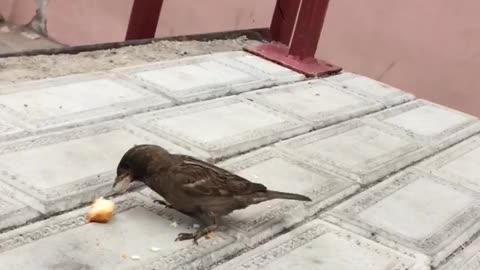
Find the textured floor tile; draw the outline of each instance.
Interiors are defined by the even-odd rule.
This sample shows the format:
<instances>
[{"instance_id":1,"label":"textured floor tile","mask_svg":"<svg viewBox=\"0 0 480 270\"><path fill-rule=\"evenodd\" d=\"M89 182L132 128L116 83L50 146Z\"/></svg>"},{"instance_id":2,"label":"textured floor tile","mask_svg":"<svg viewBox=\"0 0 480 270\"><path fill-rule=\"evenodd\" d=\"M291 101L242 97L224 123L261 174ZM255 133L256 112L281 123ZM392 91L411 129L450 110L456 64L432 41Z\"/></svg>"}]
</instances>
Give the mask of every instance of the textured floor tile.
<instances>
[{"instance_id":1,"label":"textured floor tile","mask_svg":"<svg viewBox=\"0 0 480 270\"><path fill-rule=\"evenodd\" d=\"M449 260L446 264L438 268L440 270L476 270L480 269L480 237L467 246L466 248L454 255L454 257Z\"/></svg>"},{"instance_id":2,"label":"textured floor tile","mask_svg":"<svg viewBox=\"0 0 480 270\"><path fill-rule=\"evenodd\" d=\"M251 181L260 183L272 190L301 194L309 197L314 201L310 203L287 200L274 200L251 206L246 209L235 211L224 219L232 227L238 229L248 243L252 245L264 240L301 221L322 209L342 199L358 190L359 186L351 182L329 174L294 159L287 155L269 148L264 149L249 153L245 155L222 162L218 165Z\"/></svg>"},{"instance_id":3,"label":"textured floor tile","mask_svg":"<svg viewBox=\"0 0 480 270\"><path fill-rule=\"evenodd\" d=\"M242 92L260 88L265 86L272 85L269 75L257 71L244 65L240 65L234 60L228 58L226 54L219 56L212 54L162 62L117 70L117 71L154 88L160 92L180 102L184 103L209 99L222 96L229 94Z\"/></svg>"},{"instance_id":4,"label":"textured floor tile","mask_svg":"<svg viewBox=\"0 0 480 270\"><path fill-rule=\"evenodd\" d=\"M425 144L428 144L437 149L441 149L449 146L471 136L476 133L480 132L480 122L474 117L446 107L422 100L417 100L372 115L368 118L378 121L382 125L393 128L408 135Z\"/></svg>"},{"instance_id":5,"label":"textured floor tile","mask_svg":"<svg viewBox=\"0 0 480 270\"><path fill-rule=\"evenodd\" d=\"M0 140L6 140L28 135L28 132L21 128L14 125L15 120L14 122L11 118L9 122L6 118L4 118L0 120Z\"/></svg>"},{"instance_id":6,"label":"textured floor tile","mask_svg":"<svg viewBox=\"0 0 480 270\"><path fill-rule=\"evenodd\" d=\"M5 183L15 191L22 191L17 197L41 212L46 213L62 211L92 200L97 196L109 191L114 179L118 163L125 152L136 144L151 143L160 145L174 152L193 154L188 151L141 129L115 121L113 122L28 138L7 143L0 144L0 181Z\"/></svg>"},{"instance_id":7,"label":"textured floor tile","mask_svg":"<svg viewBox=\"0 0 480 270\"><path fill-rule=\"evenodd\" d=\"M469 190L442 180L431 175L411 170L399 174L341 204L325 214L325 219L329 221L368 237L388 246L399 248L405 247L419 251L429 257L432 265L436 266L480 229L480 223L477 222L480 217L480 197L475 193Z\"/></svg>"},{"instance_id":8,"label":"textured floor tile","mask_svg":"<svg viewBox=\"0 0 480 270\"><path fill-rule=\"evenodd\" d=\"M21 225L39 216L40 213L27 206L21 202L15 199L16 194L9 191L9 189L4 187L4 185L0 184L0 231L9 227Z\"/></svg>"},{"instance_id":9,"label":"textured floor tile","mask_svg":"<svg viewBox=\"0 0 480 270\"><path fill-rule=\"evenodd\" d=\"M339 175L343 175L362 184L368 184L378 180L428 155L432 151L424 148L405 135L390 129L371 126L359 120L353 120L297 137L278 144L279 149L286 151L302 160Z\"/></svg>"},{"instance_id":10,"label":"textured floor tile","mask_svg":"<svg viewBox=\"0 0 480 270\"><path fill-rule=\"evenodd\" d=\"M226 234L220 232L216 233L214 238L209 240L200 240L198 246L189 241L173 242L178 233L192 231L193 221L170 210L155 205L142 195L132 193L115 199L116 203L115 215L108 224L88 223L85 218L87 209L81 209L5 233L0 236L0 260L4 269L40 270L65 269L87 269L91 270L116 269L174 269L183 265L191 269L204 269L216 261L236 253L242 245ZM152 247L158 248L158 250L152 251Z\"/></svg>"},{"instance_id":11,"label":"textured floor tile","mask_svg":"<svg viewBox=\"0 0 480 270\"><path fill-rule=\"evenodd\" d=\"M227 65L239 68L243 70L251 70L255 73L260 73L262 77L267 77L270 81L272 85L277 85L283 83L298 81L305 79L304 75L262 58L243 51L220 53L215 54L215 58Z\"/></svg>"},{"instance_id":12,"label":"textured floor tile","mask_svg":"<svg viewBox=\"0 0 480 270\"><path fill-rule=\"evenodd\" d=\"M480 136L475 136L441 152L419 164L417 168L418 168L450 182L461 185L477 192L480 192Z\"/></svg>"},{"instance_id":13,"label":"textured floor tile","mask_svg":"<svg viewBox=\"0 0 480 270\"><path fill-rule=\"evenodd\" d=\"M315 220L283 235L216 268L213 270L253 270L257 269L268 270L299 270L310 269L333 270L406 270L423 270L427 269L421 262L417 262L412 258L341 229L325 222Z\"/></svg>"},{"instance_id":14,"label":"textured floor tile","mask_svg":"<svg viewBox=\"0 0 480 270\"><path fill-rule=\"evenodd\" d=\"M406 102L414 99L414 95L402 91L398 89L367 77L352 73L347 72L343 72L340 74L328 77L325 79L334 85L343 89L357 93L366 97L374 99L388 107Z\"/></svg>"},{"instance_id":15,"label":"textured floor tile","mask_svg":"<svg viewBox=\"0 0 480 270\"><path fill-rule=\"evenodd\" d=\"M180 144L199 149L214 158L225 157L275 142L279 140L307 132L309 128L306 124L280 113L238 97L228 97L220 99L186 105L164 110L138 115L131 119L134 123L161 135L170 140Z\"/></svg>"},{"instance_id":16,"label":"textured floor tile","mask_svg":"<svg viewBox=\"0 0 480 270\"><path fill-rule=\"evenodd\" d=\"M325 83L323 79L296 83L248 93L244 95L246 98L271 108L288 114L303 120L311 122L314 127L318 128L333 124L371 112L380 110L383 106L379 103L367 99L355 94L332 87Z\"/></svg>"},{"instance_id":17,"label":"textured floor tile","mask_svg":"<svg viewBox=\"0 0 480 270\"><path fill-rule=\"evenodd\" d=\"M135 85L119 77L103 74L95 74L93 75L78 75L52 79L29 82L0 88L0 112L3 117L13 118L15 124L19 123L32 130L42 130L58 128L96 122L113 118L170 106L171 101L141 87Z\"/></svg>"}]
</instances>

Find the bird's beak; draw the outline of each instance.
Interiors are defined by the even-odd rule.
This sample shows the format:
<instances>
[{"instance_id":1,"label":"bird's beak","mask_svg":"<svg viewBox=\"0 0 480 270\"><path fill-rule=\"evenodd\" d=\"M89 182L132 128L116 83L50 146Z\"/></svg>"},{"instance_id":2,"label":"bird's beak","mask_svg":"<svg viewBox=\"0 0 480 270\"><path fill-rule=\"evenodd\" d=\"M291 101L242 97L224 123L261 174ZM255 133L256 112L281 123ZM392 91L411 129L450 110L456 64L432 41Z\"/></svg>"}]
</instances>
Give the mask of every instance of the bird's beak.
<instances>
[{"instance_id":1,"label":"bird's beak","mask_svg":"<svg viewBox=\"0 0 480 270\"><path fill-rule=\"evenodd\" d=\"M123 175L117 176L113 185L112 189L114 193L123 193L128 190L129 187L132 180L131 176L127 174L125 175Z\"/></svg>"}]
</instances>

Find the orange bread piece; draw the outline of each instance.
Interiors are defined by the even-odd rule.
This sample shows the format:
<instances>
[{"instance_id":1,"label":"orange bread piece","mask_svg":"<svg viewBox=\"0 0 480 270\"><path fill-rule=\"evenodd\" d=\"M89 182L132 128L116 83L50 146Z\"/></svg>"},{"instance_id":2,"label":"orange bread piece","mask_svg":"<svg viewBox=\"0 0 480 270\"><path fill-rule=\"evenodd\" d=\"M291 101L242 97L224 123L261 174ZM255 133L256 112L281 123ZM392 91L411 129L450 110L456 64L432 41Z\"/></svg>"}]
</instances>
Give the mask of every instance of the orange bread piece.
<instances>
[{"instance_id":1,"label":"orange bread piece","mask_svg":"<svg viewBox=\"0 0 480 270\"><path fill-rule=\"evenodd\" d=\"M110 200L104 199L102 196L94 201L87 215L87 219L89 222L104 223L108 223L112 216L114 211L114 202Z\"/></svg>"}]
</instances>

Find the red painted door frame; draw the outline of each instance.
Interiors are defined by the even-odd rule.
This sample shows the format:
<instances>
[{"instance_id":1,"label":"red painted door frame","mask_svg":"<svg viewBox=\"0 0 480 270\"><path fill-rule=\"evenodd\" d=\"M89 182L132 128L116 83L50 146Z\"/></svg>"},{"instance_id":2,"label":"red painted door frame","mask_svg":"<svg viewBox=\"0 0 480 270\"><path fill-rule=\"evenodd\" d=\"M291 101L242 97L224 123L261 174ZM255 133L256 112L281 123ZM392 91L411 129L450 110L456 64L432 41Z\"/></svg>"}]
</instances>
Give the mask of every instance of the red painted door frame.
<instances>
[{"instance_id":1,"label":"red painted door frame","mask_svg":"<svg viewBox=\"0 0 480 270\"><path fill-rule=\"evenodd\" d=\"M275 9L271 23L270 28L271 39L288 46L290 43L296 20L301 1L302 0L278 0L276 4Z\"/></svg>"},{"instance_id":2,"label":"red painted door frame","mask_svg":"<svg viewBox=\"0 0 480 270\"><path fill-rule=\"evenodd\" d=\"M312 57L315 57L315 55L325 19L328 6L330 0L302 0L302 2L294 32L292 36L290 47L289 54L297 56L301 59Z\"/></svg>"},{"instance_id":3,"label":"red painted door frame","mask_svg":"<svg viewBox=\"0 0 480 270\"><path fill-rule=\"evenodd\" d=\"M248 51L264 58L310 76L321 76L339 72L341 68L335 66L320 60L315 59L315 55L328 6L329 0L277 0L273 18L272 19L270 30L272 38L275 42L245 49ZM129 23L126 35L126 40L143 39L154 38L164 0L134 0Z\"/></svg>"},{"instance_id":4,"label":"red painted door frame","mask_svg":"<svg viewBox=\"0 0 480 270\"><path fill-rule=\"evenodd\" d=\"M321 60L315 59L315 55L328 6L329 0L277 0L276 6L270 29L273 42L268 44L264 44L254 47L246 48L247 51L284 66L312 77L320 76L324 76L340 72L341 68Z\"/></svg>"},{"instance_id":5,"label":"red painted door frame","mask_svg":"<svg viewBox=\"0 0 480 270\"><path fill-rule=\"evenodd\" d=\"M163 3L163 0L134 0L131 13L128 27L125 40L145 39L154 38L156 31Z\"/></svg>"}]
</instances>

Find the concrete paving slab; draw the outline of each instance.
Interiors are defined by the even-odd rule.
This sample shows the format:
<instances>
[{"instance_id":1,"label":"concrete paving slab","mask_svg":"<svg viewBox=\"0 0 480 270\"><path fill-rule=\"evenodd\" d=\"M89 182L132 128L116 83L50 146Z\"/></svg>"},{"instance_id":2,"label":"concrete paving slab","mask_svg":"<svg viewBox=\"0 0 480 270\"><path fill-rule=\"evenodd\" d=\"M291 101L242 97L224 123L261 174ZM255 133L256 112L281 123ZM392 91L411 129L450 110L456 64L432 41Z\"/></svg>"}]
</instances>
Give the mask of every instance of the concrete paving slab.
<instances>
[{"instance_id":1,"label":"concrete paving slab","mask_svg":"<svg viewBox=\"0 0 480 270\"><path fill-rule=\"evenodd\" d=\"M270 88L262 90L246 93L244 97L258 103L305 121L309 121L314 128L320 128L366 114L372 112L380 110L383 106L379 103L341 89L335 88L325 83L324 79L318 79Z\"/></svg>"},{"instance_id":2,"label":"concrete paving slab","mask_svg":"<svg viewBox=\"0 0 480 270\"><path fill-rule=\"evenodd\" d=\"M419 164L416 168L425 171L445 180L465 187L480 193L480 136L477 135L466 140L442 152L441 152Z\"/></svg>"},{"instance_id":3,"label":"concrete paving slab","mask_svg":"<svg viewBox=\"0 0 480 270\"><path fill-rule=\"evenodd\" d=\"M120 77L110 74L98 73L100 74L78 75L59 78L28 82L0 88L0 115L29 130L36 131L42 131L76 126L116 118L150 110L163 108L172 105L171 101L153 92L138 86Z\"/></svg>"},{"instance_id":4,"label":"concrete paving slab","mask_svg":"<svg viewBox=\"0 0 480 270\"><path fill-rule=\"evenodd\" d=\"M269 270L298 270L311 269L334 270L399 270L403 269L416 270L426 270L425 265L412 258L359 236L322 221L315 220L300 227L246 253L214 269L215 270L252 270L256 269Z\"/></svg>"},{"instance_id":5,"label":"concrete paving slab","mask_svg":"<svg viewBox=\"0 0 480 270\"><path fill-rule=\"evenodd\" d=\"M310 129L307 124L280 113L236 96L190 104L134 116L131 121L135 124L156 133L173 142L200 150L211 158L216 159L227 157L306 132Z\"/></svg>"},{"instance_id":6,"label":"concrete paving slab","mask_svg":"<svg viewBox=\"0 0 480 270\"><path fill-rule=\"evenodd\" d=\"M480 239L476 239L476 240L469 244L466 248L462 250L458 253L445 264L438 268L440 270L476 270L480 269Z\"/></svg>"},{"instance_id":7,"label":"concrete paving slab","mask_svg":"<svg viewBox=\"0 0 480 270\"><path fill-rule=\"evenodd\" d=\"M97 197L110 191L115 176L118 163L125 152L136 144L152 143L160 145L173 152L188 154L193 153L137 127L127 125L119 120L112 122L27 138L6 143L0 144L0 181L6 184L18 195L15 197L43 213L49 213L63 211L91 201Z\"/></svg>"},{"instance_id":8,"label":"concrete paving slab","mask_svg":"<svg viewBox=\"0 0 480 270\"><path fill-rule=\"evenodd\" d=\"M302 194L310 197L314 202L305 203L296 201L274 200L251 206L245 209L234 212L225 218L226 223L232 228L237 229L245 241L250 245L254 245L277 234L332 204L354 193L360 187L355 183L327 173L312 166L298 161L288 155L270 148L261 149L220 163L218 165L251 181L261 183L273 190Z\"/></svg>"},{"instance_id":9,"label":"concrete paving slab","mask_svg":"<svg viewBox=\"0 0 480 270\"><path fill-rule=\"evenodd\" d=\"M219 55L215 54L198 56L169 61L160 62L128 68L118 69L114 71L125 75L141 84L148 85L180 103L186 103L214 98L236 93L239 93L275 84L272 80L272 75L260 71L235 60L236 53L223 53Z\"/></svg>"},{"instance_id":10,"label":"concrete paving slab","mask_svg":"<svg viewBox=\"0 0 480 270\"><path fill-rule=\"evenodd\" d=\"M364 185L377 181L390 174L429 155L432 151L417 143L409 137L392 129L375 127L356 119L290 139L277 144L280 150L285 151L305 162L319 167L338 175L343 175Z\"/></svg>"},{"instance_id":11,"label":"concrete paving slab","mask_svg":"<svg viewBox=\"0 0 480 270\"><path fill-rule=\"evenodd\" d=\"M302 80L306 78L305 75L301 74L277 64L254 55L243 51L235 51L237 52L218 53L214 55L218 60L230 66L238 68L242 70L252 70L253 72L262 74L262 76L267 76L272 85L276 85L280 84L293 82Z\"/></svg>"},{"instance_id":12,"label":"concrete paving slab","mask_svg":"<svg viewBox=\"0 0 480 270\"><path fill-rule=\"evenodd\" d=\"M85 219L87 208L81 209L5 233L0 236L0 260L4 269L41 270L64 269L171 269L184 266L188 269L204 269L218 260L236 253L243 245L227 234L220 232L216 233L214 238L209 240L201 239L198 246L189 241L173 242L178 233L192 231L193 221L185 216L180 215L173 211L154 204L142 195L132 193L115 199L116 207L115 214L111 221L107 224L88 223ZM156 246L159 250L155 252L150 250Z\"/></svg>"},{"instance_id":13,"label":"concrete paving slab","mask_svg":"<svg viewBox=\"0 0 480 270\"><path fill-rule=\"evenodd\" d=\"M14 125L14 123L10 121L12 123L8 123L9 121L5 119L0 119L0 140L6 140L13 139L24 136L28 135L28 132L24 129L20 127Z\"/></svg>"},{"instance_id":14,"label":"concrete paving slab","mask_svg":"<svg viewBox=\"0 0 480 270\"><path fill-rule=\"evenodd\" d=\"M325 80L331 83L335 86L364 96L378 101L388 107L400 104L415 99L414 95L410 94L391 86L364 76L348 72L343 72L337 75L327 77Z\"/></svg>"},{"instance_id":15,"label":"concrete paving slab","mask_svg":"<svg viewBox=\"0 0 480 270\"><path fill-rule=\"evenodd\" d=\"M480 223L477 222L480 217L480 196L474 192L420 171L409 170L396 175L334 208L324 215L324 219L386 245L401 250L405 247L422 253L428 257L431 264L434 268L460 246L472 237L480 228Z\"/></svg>"},{"instance_id":16,"label":"concrete paving slab","mask_svg":"<svg viewBox=\"0 0 480 270\"><path fill-rule=\"evenodd\" d=\"M40 216L40 213L27 206L21 202L15 199L15 193L10 192L8 188L5 188L3 184L0 184L0 231L1 231L10 227L17 226L24 224L29 221L35 218Z\"/></svg>"},{"instance_id":17,"label":"concrete paving slab","mask_svg":"<svg viewBox=\"0 0 480 270\"><path fill-rule=\"evenodd\" d=\"M369 118L377 121L382 125L393 128L410 136L423 143L431 146L437 150L443 149L451 145L480 132L480 123L477 118L446 107L423 100L416 100L387 110L372 114Z\"/></svg>"}]
</instances>

